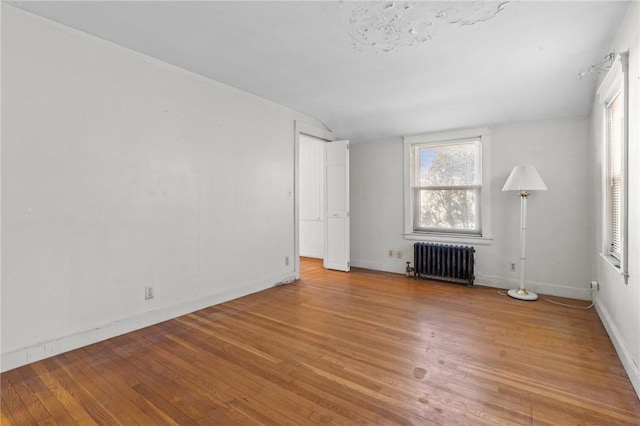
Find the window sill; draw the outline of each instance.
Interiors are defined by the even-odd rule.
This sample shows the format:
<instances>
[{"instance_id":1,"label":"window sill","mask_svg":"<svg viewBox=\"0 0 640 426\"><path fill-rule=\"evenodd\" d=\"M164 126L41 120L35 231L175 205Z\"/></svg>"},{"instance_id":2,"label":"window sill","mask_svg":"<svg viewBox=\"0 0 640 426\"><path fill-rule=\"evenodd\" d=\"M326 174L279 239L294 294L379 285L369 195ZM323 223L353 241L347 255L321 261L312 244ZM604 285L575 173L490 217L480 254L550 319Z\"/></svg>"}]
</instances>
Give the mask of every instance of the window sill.
<instances>
[{"instance_id":1,"label":"window sill","mask_svg":"<svg viewBox=\"0 0 640 426\"><path fill-rule=\"evenodd\" d=\"M612 268L619 273L620 273L620 262L615 258L609 255L604 254L600 253L601 258L604 259L607 264Z\"/></svg>"},{"instance_id":2,"label":"window sill","mask_svg":"<svg viewBox=\"0 0 640 426\"><path fill-rule=\"evenodd\" d=\"M445 243L471 244L472 245L491 245L492 241L492 238L478 236L464 235L436 234L405 233L403 236L405 240L423 241Z\"/></svg>"},{"instance_id":3,"label":"window sill","mask_svg":"<svg viewBox=\"0 0 640 426\"><path fill-rule=\"evenodd\" d=\"M611 256L601 253L600 252L600 256L605 262L607 264L616 272L620 275L623 276L625 284L629 283L628 282L628 273L623 272L620 265L620 261L617 259Z\"/></svg>"}]
</instances>

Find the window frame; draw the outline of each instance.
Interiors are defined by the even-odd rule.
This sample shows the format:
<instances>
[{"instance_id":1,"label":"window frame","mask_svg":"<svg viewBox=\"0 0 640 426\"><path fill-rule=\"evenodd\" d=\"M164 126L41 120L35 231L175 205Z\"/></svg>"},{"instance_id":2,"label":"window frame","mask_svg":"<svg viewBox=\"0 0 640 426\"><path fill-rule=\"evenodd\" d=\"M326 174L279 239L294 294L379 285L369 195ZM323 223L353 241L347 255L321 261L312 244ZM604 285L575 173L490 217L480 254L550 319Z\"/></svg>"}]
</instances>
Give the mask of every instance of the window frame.
<instances>
[{"instance_id":1,"label":"window frame","mask_svg":"<svg viewBox=\"0 0 640 426\"><path fill-rule=\"evenodd\" d=\"M411 151L412 170L411 173L411 188L413 199L413 221L412 228L414 233L436 233L462 235L476 237L482 235L481 210L482 176L482 142L481 138L477 137L462 140L448 141L440 143L432 143L412 144ZM427 191L448 190L454 190L473 191L475 195L475 215L477 228L472 230L441 228L418 228L416 217L420 212L420 208L419 203L415 202L419 194L423 190ZM418 184L420 171L420 150L424 148L431 148L452 147L470 144L477 145L477 157L475 158L479 181L457 185L431 185L423 186Z\"/></svg>"},{"instance_id":2,"label":"window frame","mask_svg":"<svg viewBox=\"0 0 640 426\"><path fill-rule=\"evenodd\" d=\"M403 235L405 239L410 240L468 244L487 245L491 244L490 199L490 133L486 127L403 137L404 151L404 230ZM480 143L480 166L481 181L477 190L480 195L477 207L478 211L479 233L465 231L448 230L418 231L414 230L414 217L416 213L416 207L413 181L417 164L413 154L418 147L431 146L443 146L472 141L477 139Z\"/></svg>"},{"instance_id":3,"label":"window frame","mask_svg":"<svg viewBox=\"0 0 640 426\"><path fill-rule=\"evenodd\" d=\"M604 160L603 164L602 183L603 192L602 203L603 214L602 233L602 247L601 254L607 262L615 268L624 278L626 284L628 280L628 137L629 121L628 88L628 51L616 56L610 69L605 76L597 92L601 106L602 120L602 128L601 141ZM616 251L613 247L613 211L612 166L610 135L610 107L619 95L621 98L622 122L620 148L620 182L621 188L618 206L620 213L618 226L619 230L619 243Z\"/></svg>"}]
</instances>

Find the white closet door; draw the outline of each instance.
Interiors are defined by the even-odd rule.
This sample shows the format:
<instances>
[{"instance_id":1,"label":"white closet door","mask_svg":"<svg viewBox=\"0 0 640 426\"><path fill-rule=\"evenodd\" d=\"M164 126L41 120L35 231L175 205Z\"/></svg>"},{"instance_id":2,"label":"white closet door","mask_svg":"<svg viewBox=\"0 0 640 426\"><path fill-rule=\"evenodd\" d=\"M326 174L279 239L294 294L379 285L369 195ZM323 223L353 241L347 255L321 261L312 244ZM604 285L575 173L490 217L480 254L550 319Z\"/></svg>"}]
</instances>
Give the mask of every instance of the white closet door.
<instances>
[{"instance_id":1,"label":"white closet door","mask_svg":"<svg viewBox=\"0 0 640 426\"><path fill-rule=\"evenodd\" d=\"M326 223L325 230L325 245L324 268L331 269L349 272L350 268L350 234L349 189L349 140L329 142L325 144L325 174L326 178L325 195L325 219Z\"/></svg>"}]
</instances>

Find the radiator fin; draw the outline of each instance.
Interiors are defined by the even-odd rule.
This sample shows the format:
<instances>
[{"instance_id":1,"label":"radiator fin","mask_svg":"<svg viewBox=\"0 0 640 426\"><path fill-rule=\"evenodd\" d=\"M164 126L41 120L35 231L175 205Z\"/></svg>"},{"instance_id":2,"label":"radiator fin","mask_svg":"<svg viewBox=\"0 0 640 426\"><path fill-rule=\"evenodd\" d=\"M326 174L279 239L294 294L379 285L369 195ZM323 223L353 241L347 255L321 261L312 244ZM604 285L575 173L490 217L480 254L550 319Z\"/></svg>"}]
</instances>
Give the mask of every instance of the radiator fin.
<instances>
[{"instance_id":1,"label":"radiator fin","mask_svg":"<svg viewBox=\"0 0 640 426\"><path fill-rule=\"evenodd\" d=\"M475 261L474 256L475 249L473 247L465 246L418 242L414 244L414 258L415 278L419 277L441 279L449 281L465 283L472 287L474 280L474 265Z\"/></svg>"}]
</instances>

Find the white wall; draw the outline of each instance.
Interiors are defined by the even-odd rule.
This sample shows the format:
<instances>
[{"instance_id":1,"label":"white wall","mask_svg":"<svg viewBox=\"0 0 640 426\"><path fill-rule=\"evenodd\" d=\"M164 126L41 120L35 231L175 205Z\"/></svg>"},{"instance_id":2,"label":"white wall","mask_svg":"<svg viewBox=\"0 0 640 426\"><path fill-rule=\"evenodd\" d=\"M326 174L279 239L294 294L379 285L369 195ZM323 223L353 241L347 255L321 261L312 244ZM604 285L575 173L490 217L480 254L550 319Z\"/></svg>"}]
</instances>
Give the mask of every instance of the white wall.
<instances>
[{"instance_id":1,"label":"white wall","mask_svg":"<svg viewBox=\"0 0 640 426\"><path fill-rule=\"evenodd\" d=\"M324 258L324 231L325 227L324 216L324 147L325 141L302 134L299 139L299 160L300 176L299 181L300 193L300 256L319 258Z\"/></svg>"},{"instance_id":2,"label":"white wall","mask_svg":"<svg viewBox=\"0 0 640 426\"><path fill-rule=\"evenodd\" d=\"M3 4L2 16L2 370L10 368L273 285L294 274L292 261L286 267L284 258L294 259L294 119L322 128L318 121L267 101ZM144 301L144 286L155 288L155 299Z\"/></svg>"},{"instance_id":3,"label":"white wall","mask_svg":"<svg viewBox=\"0 0 640 426\"><path fill-rule=\"evenodd\" d=\"M627 284L613 267L600 256L603 245L603 195L602 185L606 159L602 137L603 114L598 99L594 99L592 121L593 137L591 166L594 170L591 186L594 196L591 208L594 213L591 222L595 234L590 255L595 275L600 284L600 290L595 296L596 307L638 394L640 397L640 206L640 30L640 2L631 2L628 12L611 49L617 53L629 50L629 150L628 155L629 189L628 231L629 239L629 279Z\"/></svg>"},{"instance_id":4,"label":"white wall","mask_svg":"<svg viewBox=\"0 0 640 426\"><path fill-rule=\"evenodd\" d=\"M491 187L491 215L493 238L492 245L476 245L476 283L505 288L517 288L519 275L509 271L510 263L518 263L520 206L519 197L512 192L501 192L502 187L513 167L519 164L534 164L550 190L534 192L528 199L527 268L527 288L540 293L586 299L590 298L589 288L591 277L589 250L591 235L590 190L584 183L588 178L589 121L587 117L570 118L491 127L491 179L484 184ZM351 155L352 233L352 265L374 269L403 273L406 261L412 261L412 241L403 239L403 144L401 138L377 142L352 144ZM403 251L403 259L389 257L388 250Z\"/></svg>"}]
</instances>

